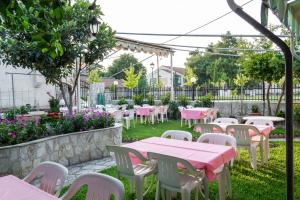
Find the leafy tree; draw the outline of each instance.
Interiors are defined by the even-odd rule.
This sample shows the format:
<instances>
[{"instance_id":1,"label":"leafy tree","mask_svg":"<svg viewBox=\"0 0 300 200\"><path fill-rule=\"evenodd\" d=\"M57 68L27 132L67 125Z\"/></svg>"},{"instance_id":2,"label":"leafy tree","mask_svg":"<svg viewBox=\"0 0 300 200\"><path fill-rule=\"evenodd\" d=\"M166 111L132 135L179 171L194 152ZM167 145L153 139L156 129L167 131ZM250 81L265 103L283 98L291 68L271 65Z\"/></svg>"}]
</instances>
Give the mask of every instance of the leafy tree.
<instances>
[{"instance_id":1,"label":"leafy tree","mask_svg":"<svg viewBox=\"0 0 300 200\"><path fill-rule=\"evenodd\" d=\"M243 96L244 98L243 92L243 88L245 85L249 80L249 78L245 75L241 73L239 73L234 80L234 83L238 86L240 87L241 91L241 115L243 115Z\"/></svg>"},{"instance_id":2,"label":"leafy tree","mask_svg":"<svg viewBox=\"0 0 300 200\"><path fill-rule=\"evenodd\" d=\"M187 86L191 86L193 85L192 81L191 81L193 77L196 78L197 81L197 76L194 74L193 69L187 66L185 72L184 78L185 82L184 84Z\"/></svg>"},{"instance_id":3,"label":"leafy tree","mask_svg":"<svg viewBox=\"0 0 300 200\"><path fill-rule=\"evenodd\" d=\"M241 60L241 64L245 71L246 75L255 80L262 82L264 81L268 83L267 94L266 93L268 107L268 111L269 115L273 115L272 114L270 99L270 89L272 85L272 83L277 82L284 76L284 61L282 57L283 56L278 53L268 51L270 52L260 53L248 53L243 56Z\"/></svg>"},{"instance_id":4,"label":"leafy tree","mask_svg":"<svg viewBox=\"0 0 300 200\"><path fill-rule=\"evenodd\" d=\"M134 68L132 65L130 68L125 70L124 72L126 77L125 76L124 85L125 87L132 90L137 87L142 74L142 72L141 71L136 74L134 70Z\"/></svg>"},{"instance_id":5,"label":"leafy tree","mask_svg":"<svg viewBox=\"0 0 300 200\"><path fill-rule=\"evenodd\" d=\"M95 83L99 83L101 80L99 72L99 69L94 69L90 71L88 77L88 82L91 84Z\"/></svg>"},{"instance_id":6,"label":"leafy tree","mask_svg":"<svg viewBox=\"0 0 300 200\"><path fill-rule=\"evenodd\" d=\"M137 58L136 59L133 55L127 54L122 54L119 58L114 60L111 66L109 66L108 71L108 76L113 76L117 79L125 79L125 73L121 73L125 70L131 67L134 67L134 71L135 73L139 73L139 71L146 71L145 68L142 63L139 62Z\"/></svg>"},{"instance_id":7,"label":"leafy tree","mask_svg":"<svg viewBox=\"0 0 300 200\"><path fill-rule=\"evenodd\" d=\"M89 9L90 3L86 0L78 0L74 2L63 0L46 1L42 0L27 1L23 0L17 1L14 0L10 1L1 1L0 10L0 40L1 58L7 64L17 67L26 68L38 71L45 77L47 82L58 85L71 115L72 113L73 97L77 84L79 75L82 70L98 60L102 60L113 47L115 44L114 33L108 25L102 22L99 27L99 31L91 41L91 37L89 22L93 15L99 19L102 14L99 5L93 13ZM75 71L76 62L80 67Z\"/></svg>"}]
</instances>

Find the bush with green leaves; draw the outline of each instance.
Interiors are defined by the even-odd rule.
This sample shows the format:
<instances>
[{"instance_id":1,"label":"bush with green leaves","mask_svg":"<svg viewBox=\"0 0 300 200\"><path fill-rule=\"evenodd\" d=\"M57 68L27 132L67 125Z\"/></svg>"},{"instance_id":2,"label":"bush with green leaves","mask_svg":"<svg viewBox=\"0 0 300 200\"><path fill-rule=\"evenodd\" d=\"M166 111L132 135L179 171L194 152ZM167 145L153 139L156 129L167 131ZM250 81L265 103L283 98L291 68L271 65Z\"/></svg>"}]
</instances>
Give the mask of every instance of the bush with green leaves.
<instances>
[{"instance_id":1,"label":"bush with green leaves","mask_svg":"<svg viewBox=\"0 0 300 200\"><path fill-rule=\"evenodd\" d=\"M198 98L195 104L196 104L195 107L213 107L213 95L210 93L209 93L204 96Z\"/></svg>"},{"instance_id":2,"label":"bush with green leaves","mask_svg":"<svg viewBox=\"0 0 300 200\"><path fill-rule=\"evenodd\" d=\"M252 104L251 111L253 113L259 113L259 109L258 105L254 104L253 106Z\"/></svg>"},{"instance_id":3,"label":"bush with green leaves","mask_svg":"<svg viewBox=\"0 0 300 200\"><path fill-rule=\"evenodd\" d=\"M294 120L298 123L300 123L300 105L299 104L295 104L293 108L294 116Z\"/></svg>"},{"instance_id":4,"label":"bush with green leaves","mask_svg":"<svg viewBox=\"0 0 300 200\"><path fill-rule=\"evenodd\" d=\"M51 113L56 113L60 111L59 108L59 100L60 99L52 98L48 101L49 103L50 108L49 111Z\"/></svg>"},{"instance_id":5,"label":"bush with green leaves","mask_svg":"<svg viewBox=\"0 0 300 200\"><path fill-rule=\"evenodd\" d=\"M171 93L166 93L165 95L161 96L161 101L163 105L168 105L170 103Z\"/></svg>"},{"instance_id":6,"label":"bush with green leaves","mask_svg":"<svg viewBox=\"0 0 300 200\"><path fill-rule=\"evenodd\" d=\"M135 105L139 105L142 106L144 102L144 98L143 94L138 94L133 96L134 103Z\"/></svg>"},{"instance_id":7,"label":"bush with green leaves","mask_svg":"<svg viewBox=\"0 0 300 200\"><path fill-rule=\"evenodd\" d=\"M6 112L5 113L4 115L6 119L12 120L13 119L17 116L15 115L22 115L27 114L31 111L31 107L30 104L25 105L27 106L22 106L18 108L12 109Z\"/></svg>"},{"instance_id":8,"label":"bush with green leaves","mask_svg":"<svg viewBox=\"0 0 300 200\"><path fill-rule=\"evenodd\" d=\"M285 112L281 110L275 115L278 117L286 118L285 117Z\"/></svg>"},{"instance_id":9,"label":"bush with green leaves","mask_svg":"<svg viewBox=\"0 0 300 200\"><path fill-rule=\"evenodd\" d=\"M118 105L121 105L128 104L127 99L126 101L125 97L120 97L118 103Z\"/></svg>"},{"instance_id":10,"label":"bush with green leaves","mask_svg":"<svg viewBox=\"0 0 300 200\"><path fill-rule=\"evenodd\" d=\"M179 105L185 107L189 104L189 100L188 100L187 96L183 95L184 94L179 94L177 97L177 101Z\"/></svg>"},{"instance_id":11,"label":"bush with green leaves","mask_svg":"<svg viewBox=\"0 0 300 200\"><path fill-rule=\"evenodd\" d=\"M147 98L147 104L150 105L154 105L154 99L152 95L148 95Z\"/></svg>"},{"instance_id":12,"label":"bush with green leaves","mask_svg":"<svg viewBox=\"0 0 300 200\"><path fill-rule=\"evenodd\" d=\"M177 102L176 101L172 101L169 103L168 112L167 110L168 114L168 117L171 119L179 119L180 117L180 113L178 108L179 106Z\"/></svg>"}]
</instances>

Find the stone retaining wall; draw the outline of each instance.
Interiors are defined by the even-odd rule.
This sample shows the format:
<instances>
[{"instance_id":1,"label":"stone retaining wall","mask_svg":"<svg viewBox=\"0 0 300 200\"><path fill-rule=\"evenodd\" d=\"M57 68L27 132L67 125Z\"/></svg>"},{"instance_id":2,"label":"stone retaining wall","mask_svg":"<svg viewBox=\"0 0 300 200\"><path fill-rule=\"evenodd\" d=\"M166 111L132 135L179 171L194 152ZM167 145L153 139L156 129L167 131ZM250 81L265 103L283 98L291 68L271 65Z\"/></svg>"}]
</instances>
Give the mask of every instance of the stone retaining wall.
<instances>
[{"instance_id":1,"label":"stone retaining wall","mask_svg":"<svg viewBox=\"0 0 300 200\"><path fill-rule=\"evenodd\" d=\"M50 160L51 161L57 162L67 166L101 158L109 156L109 153L106 148L106 145L120 145L122 141L122 126L118 124L113 127L88 131L72 133L63 135L54 136L20 144L10 146L0 147L0 176L10 174L20 177L24 177L35 167L41 162Z\"/></svg>"}]
</instances>

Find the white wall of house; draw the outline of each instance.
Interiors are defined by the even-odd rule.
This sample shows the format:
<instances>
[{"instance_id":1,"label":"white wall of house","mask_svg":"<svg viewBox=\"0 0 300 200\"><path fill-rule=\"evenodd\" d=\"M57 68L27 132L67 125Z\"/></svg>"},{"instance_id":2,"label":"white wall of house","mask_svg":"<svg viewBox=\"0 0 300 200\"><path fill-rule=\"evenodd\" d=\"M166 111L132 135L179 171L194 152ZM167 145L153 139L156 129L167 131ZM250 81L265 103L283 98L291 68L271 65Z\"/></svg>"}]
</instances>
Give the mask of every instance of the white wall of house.
<instances>
[{"instance_id":1,"label":"white wall of house","mask_svg":"<svg viewBox=\"0 0 300 200\"><path fill-rule=\"evenodd\" d=\"M49 91L51 95L55 96L55 88L53 85L47 84L43 76L33 75L20 75L16 74L14 77L15 102L15 106L20 106L28 104L39 109L47 108L49 107L48 103L49 97L47 94ZM6 73L29 73L32 71L26 69L18 68L14 68L10 66L6 66L0 63L0 109L13 108L13 99L12 84L11 75ZM31 72L35 75L37 73Z\"/></svg>"},{"instance_id":2,"label":"white wall of house","mask_svg":"<svg viewBox=\"0 0 300 200\"><path fill-rule=\"evenodd\" d=\"M163 68L160 68L159 72L160 80L162 83L164 87L171 87L171 73L167 71L163 70ZM155 85L157 83L158 71L157 69L153 71L153 77ZM183 86L184 80L183 82L184 77L185 76L178 73L175 73L179 76L179 80L180 86ZM151 72L147 74L147 79L149 84L151 84L152 74L152 72Z\"/></svg>"}]
</instances>

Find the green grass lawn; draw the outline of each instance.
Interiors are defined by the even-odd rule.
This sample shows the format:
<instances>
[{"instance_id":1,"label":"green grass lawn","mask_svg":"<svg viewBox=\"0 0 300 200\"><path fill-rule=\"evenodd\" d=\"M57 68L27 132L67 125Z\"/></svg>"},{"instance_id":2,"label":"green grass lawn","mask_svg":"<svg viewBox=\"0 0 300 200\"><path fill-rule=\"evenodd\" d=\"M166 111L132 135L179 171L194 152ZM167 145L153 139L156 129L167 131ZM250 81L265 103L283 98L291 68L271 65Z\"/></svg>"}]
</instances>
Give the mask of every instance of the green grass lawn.
<instances>
[{"instance_id":1,"label":"green grass lawn","mask_svg":"<svg viewBox=\"0 0 300 200\"><path fill-rule=\"evenodd\" d=\"M178 120L169 120L169 121L162 123L155 123L154 125L147 123L148 124L143 124L137 123L135 128L133 128L133 126L128 130L125 129L127 128L123 128L123 134L122 136L124 141L140 140L143 139L156 136L156 137L160 137L164 131L169 130L182 130L192 132L193 136L194 138L198 138L199 134L193 131L192 130L192 128L188 128L188 126L184 124L181 128L180 121Z\"/></svg>"},{"instance_id":2,"label":"green grass lawn","mask_svg":"<svg viewBox=\"0 0 300 200\"><path fill-rule=\"evenodd\" d=\"M258 159L258 170L253 170L250 166L248 153L245 149L241 151L241 161L235 161L233 168L231 170L231 177L233 192L233 200L278 200L285 199L285 142L273 142L270 149L271 157L267 165L262 166L260 163L259 153L257 153ZM169 121L165 123L152 125L140 125L138 124L136 128L132 128L129 130L124 129L123 134L123 138L128 138L141 139L155 136L159 136L166 130L174 129L192 131L186 126L181 127L179 121ZM294 146L295 172L295 199L300 199L300 142L295 142ZM210 197L211 200L218 199L218 190L216 182L209 183ZM126 191L125 198L127 200L131 200L135 199L134 194L130 194L128 181L122 178L121 179L125 186ZM82 188L72 200L84 200L85 198L86 188ZM100 172L116 177L116 168L113 167ZM155 185L150 192L144 199L147 200L154 200ZM193 132L193 137L198 137L197 133ZM64 188L63 193L68 189ZM179 194L177 199L180 199Z\"/></svg>"}]
</instances>

